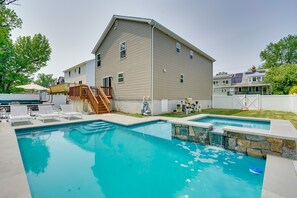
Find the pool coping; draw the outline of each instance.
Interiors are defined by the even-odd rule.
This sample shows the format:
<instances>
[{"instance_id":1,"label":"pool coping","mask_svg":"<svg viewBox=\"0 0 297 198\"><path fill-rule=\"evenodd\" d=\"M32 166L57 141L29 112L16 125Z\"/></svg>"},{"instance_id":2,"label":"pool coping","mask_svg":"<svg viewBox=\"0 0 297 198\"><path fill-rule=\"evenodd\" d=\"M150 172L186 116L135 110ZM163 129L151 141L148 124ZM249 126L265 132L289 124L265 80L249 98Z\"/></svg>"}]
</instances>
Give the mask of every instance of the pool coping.
<instances>
[{"instance_id":1,"label":"pool coping","mask_svg":"<svg viewBox=\"0 0 297 198\"><path fill-rule=\"evenodd\" d=\"M200 115L196 115L188 117L177 119L170 119L169 122L177 124L181 124L199 127L210 129L212 125L213 124L205 123L194 122L194 120L203 118L209 116L221 118L229 118L246 120L263 121L269 121L271 122L270 126L270 130L266 130L249 128L239 127L227 126L222 129L223 130L218 130L217 133L222 133L225 131L230 131L240 133L241 133L264 136L268 137L272 137L290 140L297 140L297 131L290 121L286 120L281 120L262 118L251 118L249 117L231 116L214 115L210 114L198 114Z\"/></svg>"},{"instance_id":2,"label":"pool coping","mask_svg":"<svg viewBox=\"0 0 297 198\"><path fill-rule=\"evenodd\" d=\"M15 129L35 128L38 127L52 126L98 120L119 124L124 126L128 126L161 120L173 123L179 122L180 123L187 123L189 122L193 124L195 122L189 121L199 117L204 116L208 114L201 114L196 116L192 116L184 118L175 118L156 116L152 117L140 118L116 114L102 114L100 115L83 115L83 119L77 120L61 120L60 122L42 123L41 121L33 120L34 125L27 125L11 127L9 123L0 123L0 188L1 196L6 197L11 197L15 198L20 197L24 198L31 197L30 191L22 161L19 149L15 132ZM266 167L263 184L262 193L262 197L289 197L292 193L297 195L297 188L289 189L285 175L290 175L290 181L293 181L297 183L297 177L296 170L291 168L287 168L286 164L293 164L293 160L278 157L276 161L274 156L268 156L266 160ZM285 120L277 120L281 125L281 130L283 126L289 128L291 123L283 122ZM278 177L272 181L270 177L277 173ZM274 186L278 186L282 185L279 190ZM285 167L281 172L280 167ZM277 125L274 130L278 129ZM287 192L291 194L283 194ZM235 116L238 118L243 118L241 117ZM224 117L230 117L229 115ZM296 133L296 129L294 128Z\"/></svg>"},{"instance_id":3,"label":"pool coping","mask_svg":"<svg viewBox=\"0 0 297 198\"><path fill-rule=\"evenodd\" d=\"M270 155L267 155L265 171L262 190L262 197L265 198L274 198L281 197L292 198L296 198L297 196L297 192L296 188L297 184L297 178L296 171L294 167L294 162L297 162L292 160L279 157Z\"/></svg>"}]
</instances>

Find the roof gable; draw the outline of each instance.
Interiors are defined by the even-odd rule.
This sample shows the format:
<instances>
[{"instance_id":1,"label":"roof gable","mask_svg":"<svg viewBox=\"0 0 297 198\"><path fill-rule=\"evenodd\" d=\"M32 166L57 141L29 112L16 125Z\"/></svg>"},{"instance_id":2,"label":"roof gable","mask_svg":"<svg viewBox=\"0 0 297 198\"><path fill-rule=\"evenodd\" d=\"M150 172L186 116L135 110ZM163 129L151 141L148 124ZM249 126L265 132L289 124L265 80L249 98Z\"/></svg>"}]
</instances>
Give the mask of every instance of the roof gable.
<instances>
[{"instance_id":1,"label":"roof gable","mask_svg":"<svg viewBox=\"0 0 297 198\"><path fill-rule=\"evenodd\" d=\"M132 21L137 22L147 23L148 25L153 26L162 32L168 35L191 49L204 57L212 62L213 62L216 60L204 52L188 42L179 36L160 24L152 19L142 18L136 17L122 16L118 15L114 15L105 29L102 35L96 44L92 51L93 54L95 54L98 49L101 45L103 41L107 35L110 30L117 19L122 20Z\"/></svg>"},{"instance_id":2,"label":"roof gable","mask_svg":"<svg viewBox=\"0 0 297 198\"><path fill-rule=\"evenodd\" d=\"M92 60L85 61L74 66L67 69L62 72L65 72L63 73L68 72L74 69L85 66L86 65L90 62L94 61L94 59L90 59Z\"/></svg>"}]
</instances>

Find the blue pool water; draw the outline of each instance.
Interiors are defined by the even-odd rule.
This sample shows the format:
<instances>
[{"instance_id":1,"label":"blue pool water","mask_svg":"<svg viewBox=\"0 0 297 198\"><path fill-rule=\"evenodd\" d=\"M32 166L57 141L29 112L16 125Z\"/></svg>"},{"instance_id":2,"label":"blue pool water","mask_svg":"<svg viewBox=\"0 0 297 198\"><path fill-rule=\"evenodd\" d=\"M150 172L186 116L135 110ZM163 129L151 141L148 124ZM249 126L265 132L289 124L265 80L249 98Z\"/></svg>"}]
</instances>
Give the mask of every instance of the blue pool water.
<instances>
[{"instance_id":1,"label":"blue pool water","mask_svg":"<svg viewBox=\"0 0 297 198\"><path fill-rule=\"evenodd\" d=\"M270 122L268 121L264 121L246 120L241 119L225 118L216 117L210 116L208 116L203 118L195 120L197 122L212 123L214 128L222 128L226 126L244 127L247 128L253 128L265 130L270 130Z\"/></svg>"},{"instance_id":2,"label":"blue pool water","mask_svg":"<svg viewBox=\"0 0 297 198\"><path fill-rule=\"evenodd\" d=\"M50 197L89 197L128 198L175 197L243 197L260 197L264 174L254 175L249 171L249 167L255 166L264 170L265 166L265 160L253 158L215 147L200 145L175 139L169 140L146 135L140 132L148 130L161 131L171 130L170 124L163 122L152 123L131 127L125 127L108 123L95 123L77 124L17 131L18 142L32 196L45 198ZM97 128L90 132L92 127Z\"/></svg>"}]
</instances>

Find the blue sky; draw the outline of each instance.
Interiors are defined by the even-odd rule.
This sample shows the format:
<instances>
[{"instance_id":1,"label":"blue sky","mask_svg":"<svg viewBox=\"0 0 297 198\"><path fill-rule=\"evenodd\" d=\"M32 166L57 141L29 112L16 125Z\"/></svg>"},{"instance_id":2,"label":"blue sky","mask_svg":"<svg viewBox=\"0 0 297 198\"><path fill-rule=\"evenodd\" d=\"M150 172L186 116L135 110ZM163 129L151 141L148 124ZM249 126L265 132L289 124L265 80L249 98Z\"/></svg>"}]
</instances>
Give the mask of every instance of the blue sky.
<instances>
[{"instance_id":1,"label":"blue sky","mask_svg":"<svg viewBox=\"0 0 297 198\"><path fill-rule=\"evenodd\" d=\"M52 55L47 67L43 68L40 72L47 73L53 73L55 77L63 75L62 71L86 60L94 58L91 52L96 43L103 32L113 14L150 18L154 19L217 60L214 64L214 74L220 71L226 71L230 73L245 71L253 65L262 64L258 54L271 42L276 42L289 34L297 34L297 1L293 0L199 0L131 0L120 1L112 0L107 1L95 0L82 1L76 0L18 0L19 6L13 5L8 6L16 11L23 21L23 27L12 32L13 39L19 36L40 33L44 34L49 40L52 48Z\"/></svg>"}]
</instances>

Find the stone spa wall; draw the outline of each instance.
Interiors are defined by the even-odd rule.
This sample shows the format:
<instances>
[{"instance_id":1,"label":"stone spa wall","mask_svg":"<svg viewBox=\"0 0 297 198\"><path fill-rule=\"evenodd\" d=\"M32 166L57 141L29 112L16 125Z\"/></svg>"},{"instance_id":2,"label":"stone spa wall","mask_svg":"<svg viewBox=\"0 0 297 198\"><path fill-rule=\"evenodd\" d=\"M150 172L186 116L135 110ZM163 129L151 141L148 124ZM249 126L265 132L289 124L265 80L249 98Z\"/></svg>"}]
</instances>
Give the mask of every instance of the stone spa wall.
<instances>
[{"instance_id":1,"label":"stone spa wall","mask_svg":"<svg viewBox=\"0 0 297 198\"><path fill-rule=\"evenodd\" d=\"M265 159L267 154L284 157L290 159L297 160L296 140L288 140L279 138L271 137L267 137L263 136L240 133L229 131L224 131L223 135L219 134L211 133L211 129L186 125L178 124L172 124L172 137L177 139L199 143L206 145L210 145L213 141L212 139L214 138L218 139L218 136L221 136L221 143L219 144L215 143L215 145L219 145L224 148L230 150L245 154L251 156Z\"/></svg>"}]
</instances>

